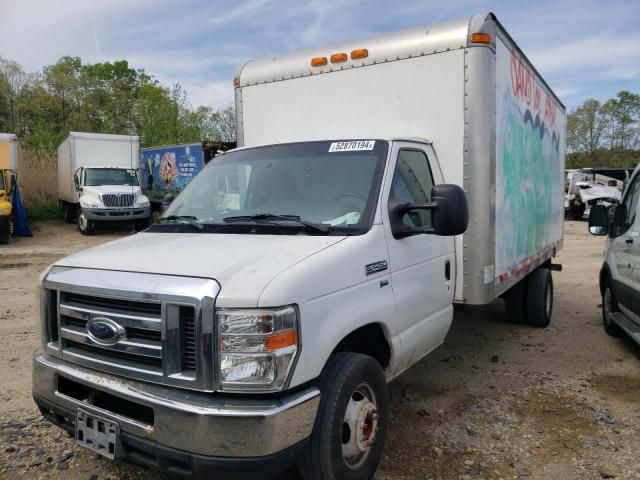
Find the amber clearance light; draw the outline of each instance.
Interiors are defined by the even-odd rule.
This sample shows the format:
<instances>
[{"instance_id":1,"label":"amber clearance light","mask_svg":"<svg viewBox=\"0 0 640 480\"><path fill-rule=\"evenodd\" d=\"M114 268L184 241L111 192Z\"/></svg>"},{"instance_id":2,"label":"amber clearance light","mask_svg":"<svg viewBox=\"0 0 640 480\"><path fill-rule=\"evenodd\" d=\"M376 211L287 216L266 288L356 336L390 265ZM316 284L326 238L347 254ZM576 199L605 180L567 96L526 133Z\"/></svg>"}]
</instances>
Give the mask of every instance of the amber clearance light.
<instances>
[{"instance_id":1,"label":"amber clearance light","mask_svg":"<svg viewBox=\"0 0 640 480\"><path fill-rule=\"evenodd\" d=\"M327 65L328 62L326 57L315 57L311 59L311 66L315 67Z\"/></svg>"},{"instance_id":2,"label":"amber clearance light","mask_svg":"<svg viewBox=\"0 0 640 480\"><path fill-rule=\"evenodd\" d=\"M476 43L491 44L492 39L490 34L478 32L479 33L473 33L471 36L471 41L472 43Z\"/></svg>"},{"instance_id":3,"label":"amber clearance light","mask_svg":"<svg viewBox=\"0 0 640 480\"><path fill-rule=\"evenodd\" d=\"M330 59L332 63L338 63L346 61L348 57L346 53L336 53L332 55L331 55Z\"/></svg>"},{"instance_id":4,"label":"amber clearance light","mask_svg":"<svg viewBox=\"0 0 640 480\"><path fill-rule=\"evenodd\" d=\"M358 49L351 51L351 58L352 60L364 58L368 57L368 49L362 48L364 49Z\"/></svg>"}]
</instances>

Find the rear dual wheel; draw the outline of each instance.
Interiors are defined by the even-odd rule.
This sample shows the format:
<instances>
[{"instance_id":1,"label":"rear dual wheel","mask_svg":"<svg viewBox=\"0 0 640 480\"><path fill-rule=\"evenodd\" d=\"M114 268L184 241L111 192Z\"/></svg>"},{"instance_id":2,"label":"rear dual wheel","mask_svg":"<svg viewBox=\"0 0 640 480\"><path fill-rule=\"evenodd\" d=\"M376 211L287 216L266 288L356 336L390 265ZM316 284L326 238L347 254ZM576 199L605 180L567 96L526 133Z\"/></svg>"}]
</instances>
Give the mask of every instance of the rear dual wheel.
<instances>
[{"instance_id":1,"label":"rear dual wheel","mask_svg":"<svg viewBox=\"0 0 640 480\"><path fill-rule=\"evenodd\" d=\"M511 288L505 296L505 302L507 317L514 323L525 324L538 327L546 327L550 324L553 307L553 282L550 269L543 267L539 267Z\"/></svg>"}]
</instances>

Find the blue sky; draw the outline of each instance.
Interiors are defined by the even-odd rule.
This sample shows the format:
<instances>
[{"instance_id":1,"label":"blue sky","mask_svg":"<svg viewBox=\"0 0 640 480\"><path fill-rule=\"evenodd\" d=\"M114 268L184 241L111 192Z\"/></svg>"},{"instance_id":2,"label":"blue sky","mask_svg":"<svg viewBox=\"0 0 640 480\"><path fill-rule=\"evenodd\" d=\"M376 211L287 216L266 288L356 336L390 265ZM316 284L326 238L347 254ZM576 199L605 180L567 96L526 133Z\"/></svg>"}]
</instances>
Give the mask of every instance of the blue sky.
<instances>
[{"instance_id":1,"label":"blue sky","mask_svg":"<svg viewBox=\"0 0 640 480\"><path fill-rule=\"evenodd\" d=\"M567 106L571 109L590 96L604 101L624 89L640 94L640 0L582 0L491 1L477 0L419 0L403 1L381 0L337 0L313 1L291 0L179 1L157 0L0 0L0 56L17 61L29 71L36 71L65 55L80 56L84 62L111 61L124 58L133 66L144 69L165 84L179 82L186 90L192 104L219 107L232 103L232 78L237 65L249 59L276 55L315 46L428 24L440 20L465 17L480 12L493 11Z\"/></svg>"}]
</instances>

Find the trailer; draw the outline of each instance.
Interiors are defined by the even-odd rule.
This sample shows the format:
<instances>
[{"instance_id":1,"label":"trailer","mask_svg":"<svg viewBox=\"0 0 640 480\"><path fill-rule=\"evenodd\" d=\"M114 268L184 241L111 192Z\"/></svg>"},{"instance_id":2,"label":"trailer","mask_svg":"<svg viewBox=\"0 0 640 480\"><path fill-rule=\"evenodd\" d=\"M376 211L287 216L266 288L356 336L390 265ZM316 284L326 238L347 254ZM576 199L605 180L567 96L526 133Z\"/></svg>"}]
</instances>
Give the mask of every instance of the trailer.
<instances>
[{"instance_id":1,"label":"trailer","mask_svg":"<svg viewBox=\"0 0 640 480\"><path fill-rule=\"evenodd\" d=\"M163 198L167 195L176 195L185 188L188 184L212 158L221 153L236 147L235 142L223 142L205 141L186 144L148 147L140 149L140 161L143 183L143 193L148 196L155 211L160 210Z\"/></svg>"}]
</instances>

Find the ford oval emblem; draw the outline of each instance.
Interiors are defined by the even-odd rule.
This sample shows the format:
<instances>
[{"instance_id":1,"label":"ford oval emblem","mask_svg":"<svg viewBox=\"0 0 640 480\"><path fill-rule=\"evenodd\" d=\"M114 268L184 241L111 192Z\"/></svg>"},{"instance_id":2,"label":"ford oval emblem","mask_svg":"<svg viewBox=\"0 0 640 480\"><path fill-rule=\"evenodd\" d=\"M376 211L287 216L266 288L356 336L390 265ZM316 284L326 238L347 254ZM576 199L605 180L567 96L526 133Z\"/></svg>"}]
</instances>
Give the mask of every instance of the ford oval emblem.
<instances>
[{"instance_id":1,"label":"ford oval emblem","mask_svg":"<svg viewBox=\"0 0 640 480\"><path fill-rule=\"evenodd\" d=\"M115 343L123 336L125 332L124 328L108 318L98 317L89 321L86 328L89 335L92 340L98 343L109 344Z\"/></svg>"}]
</instances>

